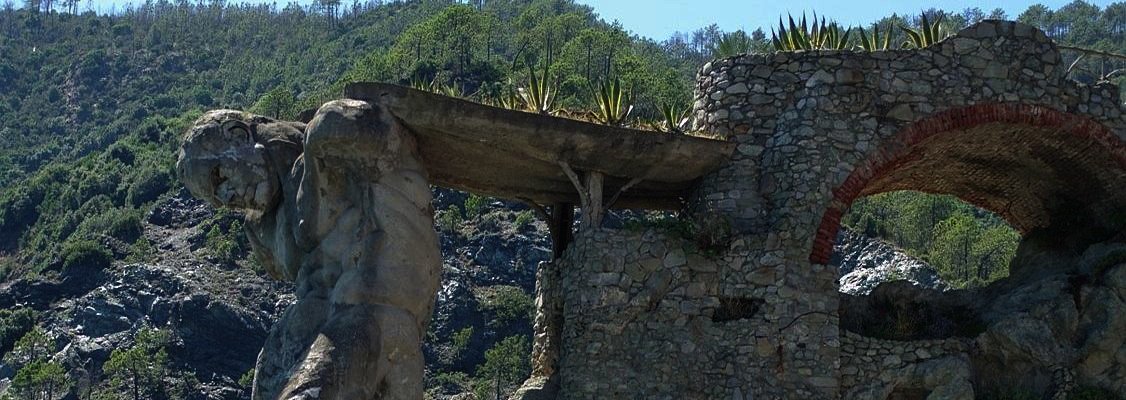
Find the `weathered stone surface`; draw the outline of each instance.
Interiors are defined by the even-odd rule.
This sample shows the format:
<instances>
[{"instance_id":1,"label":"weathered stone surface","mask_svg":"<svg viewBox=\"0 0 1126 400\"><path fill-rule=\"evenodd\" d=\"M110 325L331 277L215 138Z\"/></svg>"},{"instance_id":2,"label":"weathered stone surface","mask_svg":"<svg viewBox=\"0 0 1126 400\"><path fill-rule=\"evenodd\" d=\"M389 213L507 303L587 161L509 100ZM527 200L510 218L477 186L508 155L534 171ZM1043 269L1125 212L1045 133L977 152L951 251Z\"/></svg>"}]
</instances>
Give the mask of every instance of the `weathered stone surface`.
<instances>
[{"instance_id":1,"label":"weathered stone surface","mask_svg":"<svg viewBox=\"0 0 1126 400\"><path fill-rule=\"evenodd\" d=\"M252 247L270 274L297 282L297 299L272 330L257 362L253 399L360 398L411 399L421 398L423 363L420 340L433 306L441 265L425 171L419 161L413 137L388 111L354 99L325 103L308 125L280 122L235 111L216 111L205 114L186 132L176 171L195 196L245 212Z\"/></svg>"},{"instance_id":2,"label":"weathered stone surface","mask_svg":"<svg viewBox=\"0 0 1126 400\"><path fill-rule=\"evenodd\" d=\"M614 193L634 178L645 178L621 194L616 206L625 208L678 209L697 178L717 168L734 150L733 143L684 135L672 135L621 128L575 120L487 106L461 99L447 97L394 85L375 83L353 83L345 87L344 97L368 101L385 106L410 130L419 143L418 156L426 166L431 182L438 185L512 200L529 199L545 205L561 202L579 203L579 197L572 183L559 166L559 162L566 162L576 170L602 172L606 177L606 193Z\"/></svg>"}]
</instances>

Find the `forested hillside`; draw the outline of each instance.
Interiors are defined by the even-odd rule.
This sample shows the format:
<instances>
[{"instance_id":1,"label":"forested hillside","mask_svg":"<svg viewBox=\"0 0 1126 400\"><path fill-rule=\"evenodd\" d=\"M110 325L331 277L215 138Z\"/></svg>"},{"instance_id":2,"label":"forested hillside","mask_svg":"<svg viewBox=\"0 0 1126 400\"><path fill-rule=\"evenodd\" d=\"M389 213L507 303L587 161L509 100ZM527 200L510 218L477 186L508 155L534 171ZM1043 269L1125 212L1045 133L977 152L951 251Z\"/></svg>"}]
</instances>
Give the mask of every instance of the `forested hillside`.
<instances>
[{"instance_id":1,"label":"forested hillside","mask_svg":"<svg viewBox=\"0 0 1126 400\"><path fill-rule=\"evenodd\" d=\"M374 80L408 83L413 80L442 81L470 94L509 85L527 65L551 64L562 83L558 102L577 108L588 91L587 82L612 74L622 79L640 101L638 115L654 115L657 101L688 101L690 76L699 60L673 57L657 43L631 37L619 27L600 22L589 8L566 2L491 2L477 7L445 1L372 3L345 9L287 7L151 2L115 15L71 14L64 12L8 8L0 14L0 26L7 32L0 44L0 113L4 118L0 156L0 245L9 256L3 270L44 271L65 268L68 259L106 259L89 242L108 236L130 244L138 238L137 219L144 206L177 186L170 171L178 134L202 109L234 107L285 118L337 95L345 81Z\"/></svg>"},{"instance_id":2,"label":"forested hillside","mask_svg":"<svg viewBox=\"0 0 1126 400\"><path fill-rule=\"evenodd\" d=\"M592 88L611 79L618 79L635 108L626 123L647 124L662 119L662 108L688 108L695 71L710 59L748 51L773 52L769 27L749 32L724 32L714 25L658 40L634 36L628 28L601 19L595 9L567 0L442 0L345 2L324 0L311 5L241 4L150 1L102 15L87 10L75 0L60 2L30 0L18 5L6 0L0 14L0 198L0 282L19 277L49 279L75 267L105 268L115 262L145 260L156 250L142 234L142 220L158 200L169 198L181 190L172 170L178 138L185 126L206 109L235 107L286 119L337 96L343 84L352 81L383 81L422 86L484 101L500 101L538 74L558 87L554 102L565 110L593 110ZM929 197L914 193L892 193L859 201L845 224L871 235L882 236L935 264L946 279L957 285L979 285L1005 275L1019 236L999 219L949 197ZM933 21L941 14L946 33L985 18L1015 18L1039 26L1059 42L1126 54L1126 3L1116 3L1104 9L1077 0L1055 11L1038 4L1017 16L979 10L927 10ZM207 243L218 254L236 261L246 256L238 224L213 224ZM1078 63L1071 76L1082 81L1121 80L1122 60L1092 57ZM30 327L27 314L0 315L0 348L9 349ZM892 48L907 40L899 26L918 26L914 17L891 16L869 26L893 31Z\"/></svg>"}]
</instances>

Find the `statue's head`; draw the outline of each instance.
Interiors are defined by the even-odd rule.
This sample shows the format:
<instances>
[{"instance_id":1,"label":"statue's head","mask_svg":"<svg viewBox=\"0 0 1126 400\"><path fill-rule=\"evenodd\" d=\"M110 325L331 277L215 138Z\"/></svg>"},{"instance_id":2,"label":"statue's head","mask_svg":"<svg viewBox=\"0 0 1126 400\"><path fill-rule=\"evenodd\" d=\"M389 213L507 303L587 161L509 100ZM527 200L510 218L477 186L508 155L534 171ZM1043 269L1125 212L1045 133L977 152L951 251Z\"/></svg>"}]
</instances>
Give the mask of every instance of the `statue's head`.
<instances>
[{"instance_id":1,"label":"statue's head","mask_svg":"<svg viewBox=\"0 0 1126 400\"><path fill-rule=\"evenodd\" d=\"M215 206L224 206L254 214L268 211L278 204L282 192L280 179L268 148L271 141L297 142L295 146L300 146L300 131L290 125L278 126L283 124L268 118L231 110L216 110L207 113L195 121L184 135L176 167L180 179L194 196L208 201Z\"/></svg>"}]
</instances>

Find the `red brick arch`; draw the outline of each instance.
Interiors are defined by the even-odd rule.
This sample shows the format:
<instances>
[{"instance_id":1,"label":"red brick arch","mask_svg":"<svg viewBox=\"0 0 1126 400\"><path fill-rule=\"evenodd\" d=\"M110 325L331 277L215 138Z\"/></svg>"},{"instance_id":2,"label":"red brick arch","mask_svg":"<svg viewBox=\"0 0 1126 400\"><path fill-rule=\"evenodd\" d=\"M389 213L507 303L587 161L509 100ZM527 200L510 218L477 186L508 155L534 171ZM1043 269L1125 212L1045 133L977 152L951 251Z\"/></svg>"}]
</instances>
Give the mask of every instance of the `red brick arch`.
<instances>
[{"instance_id":1,"label":"red brick arch","mask_svg":"<svg viewBox=\"0 0 1126 400\"><path fill-rule=\"evenodd\" d=\"M996 103L977 105L943 111L913 123L879 146L876 152L860 163L843 183L832 191L832 199L822 217L814 238L810 259L811 263L824 264L829 263L842 218L852 204L873 181L898 169L917 155L911 151L917 144L936 135L968 130L983 124L996 123L1011 123L1051 129L1069 134L1082 139L1094 141L1108 149L1121 168L1126 169L1126 144L1105 126L1086 117L1058 111L1044 106L1021 104ZM959 196L971 203L979 203L971 196Z\"/></svg>"}]
</instances>

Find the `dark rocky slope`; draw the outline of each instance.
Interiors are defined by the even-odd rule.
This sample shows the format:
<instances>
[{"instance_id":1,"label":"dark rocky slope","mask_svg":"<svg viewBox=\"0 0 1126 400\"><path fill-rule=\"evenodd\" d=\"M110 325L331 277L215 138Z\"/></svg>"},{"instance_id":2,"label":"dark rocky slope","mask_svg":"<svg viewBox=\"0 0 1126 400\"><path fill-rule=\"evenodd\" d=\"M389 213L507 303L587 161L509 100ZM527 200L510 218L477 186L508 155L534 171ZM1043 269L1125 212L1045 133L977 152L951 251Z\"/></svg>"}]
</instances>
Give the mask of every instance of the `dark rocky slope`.
<instances>
[{"instance_id":1,"label":"dark rocky slope","mask_svg":"<svg viewBox=\"0 0 1126 400\"><path fill-rule=\"evenodd\" d=\"M136 330L148 326L169 330L172 340L167 349L173 370L170 380L191 384L202 399L241 399L249 396L237 380L252 367L271 326L293 300L292 285L255 273L250 267L227 264L208 255L202 225L216 214L210 207L183 192L158 203L145 219L144 233L155 249L156 258L146 263L120 263L104 270L77 267L60 276L47 276L11 281L0 287L0 309L31 308L39 312L39 321L61 350L54 356L69 369L74 394L81 396L104 379L101 368L114 349L128 347ZM533 291L535 266L551 254L545 225L521 215L520 204L484 201L474 215L457 219L455 226L441 226L444 264L443 283L425 346L429 372L458 371L471 375L484 358L484 352L506 336L531 334L530 318L517 316L498 320L497 312L510 312L492 302L496 291L522 293L530 302L516 302L516 306L531 306L529 294ZM462 193L440 190L435 192L436 209L461 209L468 198ZM464 349L451 350L451 336L472 327L469 343ZM0 393L16 371L0 364ZM123 248L122 243L105 243L112 248Z\"/></svg>"}]
</instances>

